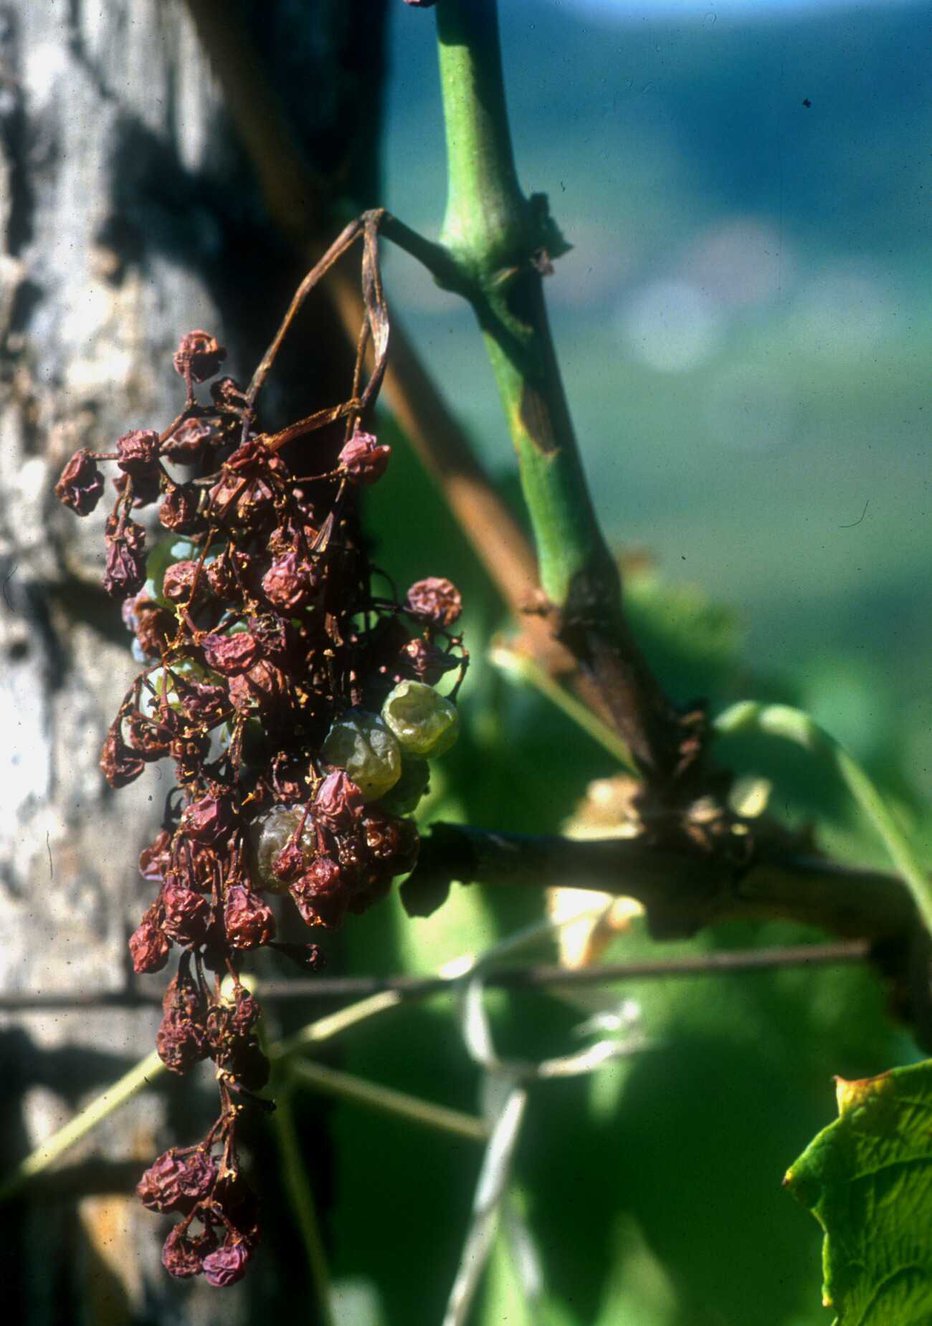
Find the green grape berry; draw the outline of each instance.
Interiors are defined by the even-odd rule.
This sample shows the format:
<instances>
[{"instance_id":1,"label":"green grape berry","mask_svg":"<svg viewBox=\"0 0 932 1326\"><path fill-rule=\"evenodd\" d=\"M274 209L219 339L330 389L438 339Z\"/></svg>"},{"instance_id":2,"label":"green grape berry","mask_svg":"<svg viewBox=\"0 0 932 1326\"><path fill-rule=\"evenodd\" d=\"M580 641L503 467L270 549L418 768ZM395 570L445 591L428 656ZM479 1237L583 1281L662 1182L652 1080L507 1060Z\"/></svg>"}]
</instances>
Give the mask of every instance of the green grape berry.
<instances>
[{"instance_id":1,"label":"green grape berry","mask_svg":"<svg viewBox=\"0 0 932 1326\"><path fill-rule=\"evenodd\" d=\"M288 886L274 875L272 868L275 857L291 840L303 818L305 822L298 843L308 864L313 857L315 846L313 823L302 804L277 805L250 827L249 839L254 859L255 871L254 879L259 888L273 892L286 892Z\"/></svg>"},{"instance_id":2,"label":"green grape berry","mask_svg":"<svg viewBox=\"0 0 932 1326\"><path fill-rule=\"evenodd\" d=\"M390 814L402 816L413 814L427 790L430 777L430 768L426 760L404 755L401 775L398 781L380 801L380 805Z\"/></svg>"},{"instance_id":3,"label":"green grape berry","mask_svg":"<svg viewBox=\"0 0 932 1326\"><path fill-rule=\"evenodd\" d=\"M404 680L392 690L384 702L382 713L384 721L406 753L423 758L433 758L443 754L453 745L458 735L459 721L458 711L450 701L422 682Z\"/></svg>"},{"instance_id":4,"label":"green grape berry","mask_svg":"<svg viewBox=\"0 0 932 1326\"><path fill-rule=\"evenodd\" d=\"M344 769L349 777L359 788L366 801L377 800L397 784L402 772L401 750L393 734L377 715L360 710L350 710L333 723L321 749L324 759L338 768Z\"/></svg>"}]
</instances>

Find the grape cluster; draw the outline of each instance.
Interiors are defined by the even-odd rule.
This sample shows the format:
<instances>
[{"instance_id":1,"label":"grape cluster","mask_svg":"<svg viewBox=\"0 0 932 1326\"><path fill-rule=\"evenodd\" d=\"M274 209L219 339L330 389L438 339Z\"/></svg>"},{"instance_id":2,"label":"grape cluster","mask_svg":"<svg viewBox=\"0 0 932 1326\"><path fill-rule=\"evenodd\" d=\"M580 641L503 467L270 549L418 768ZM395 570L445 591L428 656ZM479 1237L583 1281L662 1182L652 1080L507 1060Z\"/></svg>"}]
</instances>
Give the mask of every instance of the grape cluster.
<instances>
[{"instance_id":1,"label":"grape cluster","mask_svg":"<svg viewBox=\"0 0 932 1326\"><path fill-rule=\"evenodd\" d=\"M208 1057L216 1064L222 1112L207 1138L195 1148L168 1150L146 1173L137 1189L147 1207L181 1216L164 1247L163 1263L171 1273L226 1285L241 1277L258 1238L256 1210L236 1157L235 1124L244 1103L267 1084L269 1068L257 1035L258 1006L239 978L243 954L267 945L313 969L321 961L317 944L280 943L275 936L288 900L309 927L333 927L386 894L393 878L413 868L419 840L411 815L428 786L429 761L450 747L458 731L455 699L467 658L456 629L461 597L449 580L429 576L404 594L373 592L374 573L358 529L356 494L384 475L391 449L361 427L358 399L332 412L309 440L298 425L273 436L257 431L251 396L229 377L216 378L226 353L206 331L184 336L173 361L188 390L183 410L165 431L132 430L107 455L80 450L68 461L55 490L61 501L81 516L93 511L105 491L101 462L115 462L115 503L106 523L105 589L120 599L142 669L120 705L102 749L101 769L114 789L133 781L152 761L173 760L176 783L156 839L140 855L140 872L156 892L129 944L135 972L157 972L180 949L178 967L166 993L157 1046L168 1069L181 1073ZM137 511L154 506L164 535L151 547ZM447 697L434 688L448 672L457 674ZM198 385L212 378L209 401L198 401Z\"/></svg>"}]
</instances>

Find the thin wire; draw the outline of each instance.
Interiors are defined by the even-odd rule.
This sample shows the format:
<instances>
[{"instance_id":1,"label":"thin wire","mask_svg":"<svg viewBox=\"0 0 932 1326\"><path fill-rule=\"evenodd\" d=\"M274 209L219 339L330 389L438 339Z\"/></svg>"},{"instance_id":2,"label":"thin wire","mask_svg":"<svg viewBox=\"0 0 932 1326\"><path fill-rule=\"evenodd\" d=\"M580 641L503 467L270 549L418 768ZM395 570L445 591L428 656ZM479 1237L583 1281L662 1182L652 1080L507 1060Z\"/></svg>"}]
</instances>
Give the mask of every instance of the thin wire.
<instances>
[{"instance_id":1,"label":"thin wire","mask_svg":"<svg viewBox=\"0 0 932 1326\"><path fill-rule=\"evenodd\" d=\"M544 965L503 967L487 972L485 982L488 986L512 988L545 988L551 986L587 986L628 981L730 975L784 968L850 964L865 961L870 953L869 941L859 940L753 949L732 950L568 968L557 965ZM402 975L382 978L359 976L304 978L256 983L262 999L270 1003L309 1000L372 999L387 1006L428 997L451 990L451 976L442 975L420 976ZM142 991L122 991L83 995L64 992L46 995L25 992L0 995L0 1012L36 1013L59 1010L93 1011L131 1007L161 1007L161 994ZM352 1022L374 1010L366 1009L352 1017ZM333 1034L327 1025L323 1036Z\"/></svg>"}]
</instances>

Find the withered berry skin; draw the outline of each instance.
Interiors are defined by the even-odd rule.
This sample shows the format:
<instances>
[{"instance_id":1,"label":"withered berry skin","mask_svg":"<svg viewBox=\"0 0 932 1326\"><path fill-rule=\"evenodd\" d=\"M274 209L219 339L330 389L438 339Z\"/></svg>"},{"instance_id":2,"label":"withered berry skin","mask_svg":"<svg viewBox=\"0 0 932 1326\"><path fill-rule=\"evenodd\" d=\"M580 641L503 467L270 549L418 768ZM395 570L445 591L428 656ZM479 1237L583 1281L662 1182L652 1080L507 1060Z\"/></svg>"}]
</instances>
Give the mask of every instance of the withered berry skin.
<instances>
[{"instance_id":1,"label":"withered berry skin","mask_svg":"<svg viewBox=\"0 0 932 1326\"><path fill-rule=\"evenodd\" d=\"M102 584L109 595L121 597L138 593L144 586L146 579L145 552L145 532L141 526L132 521L127 521L107 533L106 567Z\"/></svg>"},{"instance_id":2,"label":"withered berry skin","mask_svg":"<svg viewBox=\"0 0 932 1326\"><path fill-rule=\"evenodd\" d=\"M192 1277L201 1273L205 1254L202 1244L203 1240L188 1238L179 1226L170 1232L163 1246L161 1258L164 1268L175 1277L183 1279Z\"/></svg>"},{"instance_id":3,"label":"withered berry skin","mask_svg":"<svg viewBox=\"0 0 932 1326\"><path fill-rule=\"evenodd\" d=\"M195 842L210 844L223 840L231 831L234 821L232 806L229 799L208 794L190 803L181 814L180 826L186 837Z\"/></svg>"},{"instance_id":4,"label":"withered berry skin","mask_svg":"<svg viewBox=\"0 0 932 1326\"><path fill-rule=\"evenodd\" d=\"M199 514L200 495L196 487L191 484L176 484L165 494L159 510L159 520L164 527L176 533L194 533L204 524Z\"/></svg>"},{"instance_id":5,"label":"withered berry skin","mask_svg":"<svg viewBox=\"0 0 932 1326\"><path fill-rule=\"evenodd\" d=\"M163 1062L169 1070L178 1074L184 1074L207 1056L207 1048L203 1032L197 1024L174 1013L165 1013L156 1036L156 1049Z\"/></svg>"},{"instance_id":6,"label":"withered berry skin","mask_svg":"<svg viewBox=\"0 0 932 1326\"><path fill-rule=\"evenodd\" d=\"M460 592L452 582L442 577L428 577L411 585L408 591L406 603L408 610L413 616L441 627L448 627L454 624L462 613L462 600Z\"/></svg>"},{"instance_id":7,"label":"withered berry skin","mask_svg":"<svg viewBox=\"0 0 932 1326\"><path fill-rule=\"evenodd\" d=\"M149 1209L165 1213L175 1211L188 1213L211 1192L218 1176L217 1165L208 1152L201 1148L171 1148L160 1156L143 1175L136 1187L137 1196Z\"/></svg>"},{"instance_id":8,"label":"withered berry skin","mask_svg":"<svg viewBox=\"0 0 932 1326\"><path fill-rule=\"evenodd\" d=\"M224 915L224 922L227 938L235 949L248 949L263 946L272 941L276 931L275 920L270 908L254 893L241 885L234 885L227 890Z\"/></svg>"},{"instance_id":9,"label":"withered berry skin","mask_svg":"<svg viewBox=\"0 0 932 1326\"><path fill-rule=\"evenodd\" d=\"M100 767L109 786L115 790L132 782L140 775L145 767L145 760L127 746L120 733L121 721L117 722L110 730L102 748L100 759Z\"/></svg>"},{"instance_id":10,"label":"withered berry skin","mask_svg":"<svg viewBox=\"0 0 932 1326\"><path fill-rule=\"evenodd\" d=\"M290 612L296 611L305 605L313 595L317 582L313 566L306 558L302 558L296 551L290 550L272 563L261 582L263 592L275 607Z\"/></svg>"},{"instance_id":11,"label":"withered berry skin","mask_svg":"<svg viewBox=\"0 0 932 1326\"><path fill-rule=\"evenodd\" d=\"M314 801L314 815L333 829L347 829L353 827L363 814L365 805L362 792L345 771L338 769L328 775L319 785Z\"/></svg>"},{"instance_id":12,"label":"withered berry skin","mask_svg":"<svg viewBox=\"0 0 932 1326\"><path fill-rule=\"evenodd\" d=\"M178 943L188 946L195 946L205 941L212 919L210 905L202 895L181 884L167 882L160 896L164 918L162 923L166 934Z\"/></svg>"},{"instance_id":13,"label":"withered berry skin","mask_svg":"<svg viewBox=\"0 0 932 1326\"><path fill-rule=\"evenodd\" d=\"M291 895L305 923L312 926L323 926L331 928L339 925L344 918L349 904L351 893L345 873L339 864L330 857L322 856L313 861L308 869L290 888Z\"/></svg>"},{"instance_id":14,"label":"withered berry skin","mask_svg":"<svg viewBox=\"0 0 932 1326\"><path fill-rule=\"evenodd\" d=\"M339 457L340 467L350 481L357 484L365 485L374 483L384 475L390 458L391 450L388 445L379 444L374 435L357 430L341 450Z\"/></svg>"},{"instance_id":15,"label":"withered berry skin","mask_svg":"<svg viewBox=\"0 0 932 1326\"><path fill-rule=\"evenodd\" d=\"M94 459L87 450L83 449L74 453L65 466L55 487L55 493L59 500L80 516L87 516L95 509L104 489L104 479Z\"/></svg>"},{"instance_id":16,"label":"withered berry skin","mask_svg":"<svg viewBox=\"0 0 932 1326\"><path fill-rule=\"evenodd\" d=\"M208 1283L216 1287L225 1287L235 1283L243 1277L250 1254L246 1246L241 1242L231 1242L209 1254L203 1261L203 1274Z\"/></svg>"},{"instance_id":17,"label":"withered berry skin","mask_svg":"<svg viewBox=\"0 0 932 1326\"><path fill-rule=\"evenodd\" d=\"M188 602L194 592L201 569L197 561L190 559L174 563L167 568L163 578L162 593L164 598L174 605Z\"/></svg>"},{"instance_id":18,"label":"withered berry skin","mask_svg":"<svg viewBox=\"0 0 932 1326\"><path fill-rule=\"evenodd\" d=\"M205 419L189 418L183 421L163 445L163 454L169 459L178 463L195 464L201 457L207 445L217 437L215 430Z\"/></svg>"},{"instance_id":19,"label":"withered berry skin","mask_svg":"<svg viewBox=\"0 0 932 1326\"><path fill-rule=\"evenodd\" d=\"M233 635L209 634L204 637L201 642L205 660L209 667L220 673L231 676L247 672L256 662L259 656L257 641L247 632L240 632Z\"/></svg>"},{"instance_id":20,"label":"withered berry skin","mask_svg":"<svg viewBox=\"0 0 932 1326\"><path fill-rule=\"evenodd\" d=\"M130 938L129 944L134 972L138 974L153 973L163 969L167 962L171 946L169 939L165 934L153 921L144 919Z\"/></svg>"},{"instance_id":21,"label":"withered berry skin","mask_svg":"<svg viewBox=\"0 0 932 1326\"><path fill-rule=\"evenodd\" d=\"M217 373L221 364L226 358L226 351L209 332L201 330L195 330L182 337L173 359L174 367L179 374L196 382L203 382Z\"/></svg>"},{"instance_id":22,"label":"withered berry skin","mask_svg":"<svg viewBox=\"0 0 932 1326\"><path fill-rule=\"evenodd\" d=\"M135 478L149 478L158 467L160 444L159 434L151 430L133 430L117 439L117 464L123 472Z\"/></svg>"}]
</instances>

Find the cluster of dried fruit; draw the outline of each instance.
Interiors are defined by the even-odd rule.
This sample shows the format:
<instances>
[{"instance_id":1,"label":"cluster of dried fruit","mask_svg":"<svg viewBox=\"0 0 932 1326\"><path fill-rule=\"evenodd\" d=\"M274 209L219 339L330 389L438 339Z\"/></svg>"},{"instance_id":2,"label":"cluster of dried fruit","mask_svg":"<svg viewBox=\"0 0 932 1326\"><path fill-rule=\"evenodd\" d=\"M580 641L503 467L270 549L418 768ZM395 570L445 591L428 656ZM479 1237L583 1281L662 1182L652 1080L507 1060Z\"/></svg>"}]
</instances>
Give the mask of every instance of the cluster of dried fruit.
<instances>
[{"instance_id":1,"label":"cluster of dried fruit","mask_svg":"<svg viewBox=\"0 0 932 1326\"><path fill-rule=\"evenodd\" d=\"M208 1056L217 1066L222 1112L199 1146L168 1151L147 1171L138 1190L147 1207L181 1215L165 1245L163 1263L172 1273L229 1285L242 1275L257 1238L256 1208L236 1160L235 1125L245 1099L265 1086L270 1070L256 1034L259 1007L239 979L243 952L270 945L311 969L320 963L317 945L278 942L275 895L287 895L308 926L334 926L386 894L393 877L412 869L419 839L410 815L428 786L428 760L447 749L457 734L455 699L467 658L454 628L461 608L459 593L447 579L429 578L412 585L404 598L374 596L370 563L357 529L356 492L383 475L391 450L359 427L363 397L326 414L326 422L343 419L342 448L330 464L318 464L284 459L302 427L269 436L255 430L253 397L228 377L212 382L210 403L199 403L195 386L216 375L226 354L211 336L198 330L184 337L173 360L187 387L186 407L164 433L137 429L118 439L114 454L75 453L62 472L56 495L80 516L93 510L105 489L99 462L116 462L116 502L106 525L105 589L121 598L143 670L121 704L103 747L100 766L114 789L133 781L150 762L171 758L177 774L161 831L139 860L142 875L159 889L129 943L135 970L143 974L164 968L175 945L182 953L167 993L157 1044L167 1068L181 1073ZM167 536L147 554L146 530L132 517L139 508L155 505ZM433 688L448 671L458 674L448 699ZM325 456L326 432L317 434L316 454Z\"/></svg>"}]
</instances>

